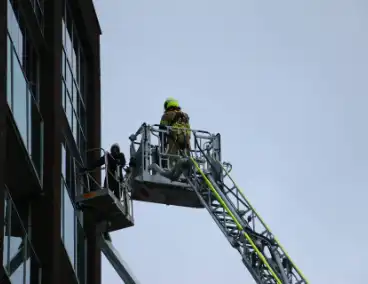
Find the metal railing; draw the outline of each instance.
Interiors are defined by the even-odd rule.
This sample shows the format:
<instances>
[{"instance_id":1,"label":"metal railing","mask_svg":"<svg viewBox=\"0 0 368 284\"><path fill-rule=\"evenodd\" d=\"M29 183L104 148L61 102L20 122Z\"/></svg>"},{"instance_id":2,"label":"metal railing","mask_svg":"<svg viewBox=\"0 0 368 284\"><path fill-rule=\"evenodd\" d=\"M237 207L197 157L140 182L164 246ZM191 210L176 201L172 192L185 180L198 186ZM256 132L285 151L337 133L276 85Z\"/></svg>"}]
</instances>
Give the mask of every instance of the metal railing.
<instances>
[{"instance_id":1,"label":"metal railing","mask_svg":"<svg viewBox=\"0 0 368 284\"><path fill-rule=\"evenodd\" d=\"M116 197L117 197L124 207L126 211L126 215L132 217L133 215L133 201L132 203L130 184L129 186L130 175L128 174L124 177L122 174L122 170L127 171L119 165L117 165L115 172L110 171L109 162L109 157L114 158L109 152L102 148L95 148L87 150L87 153L97 151L102 152L101 158L104 157L104 164L102 167L86 171L86 172L80 172L78 171L84 167L77 159L73 159L74 163L75 183L76 188L80 188L80 192L77 194L81 194L97 190L102 188L106 188L114 192ZM91 174L97 171L102 171L102 178L104 180L101 185Z\"/></svg>"},{"instance_id":2,"label":"metal railing","mask_svg":"<svg viewBox=\"0 0 368 284\"><path fill-rule=\"evenodd\" d=\"M144 123L135 134L132 134L129 138L131 142L130 149L130 154L137 164L136 175L146 173L153 174L150 165L155 163L161 167L169 170L173 169L169 159L177 160L186 155L194 158L199 163L201 170L206 171L212 170L211 165L204 156L210 157L219 161L221 161L221 138L219 134L212 134L209 132L201 130L168 127L162 128L158 124L150 125ZM175 153L169 149L170 145L165 141L166 137L170 137L172 131L179 131L177 130L188 131L190 134L190 146L186 153L182 151L178 151Z\"/></svg>"}]
</instances>

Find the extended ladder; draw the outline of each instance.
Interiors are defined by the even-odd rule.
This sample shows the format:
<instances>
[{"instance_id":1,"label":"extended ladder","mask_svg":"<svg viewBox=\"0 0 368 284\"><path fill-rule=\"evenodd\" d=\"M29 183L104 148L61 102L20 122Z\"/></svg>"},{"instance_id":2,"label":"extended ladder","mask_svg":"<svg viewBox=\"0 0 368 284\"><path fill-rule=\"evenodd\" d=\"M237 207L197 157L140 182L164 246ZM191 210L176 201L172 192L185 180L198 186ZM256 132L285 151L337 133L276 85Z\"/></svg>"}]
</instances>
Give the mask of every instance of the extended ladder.
<instances>
[{"instance_id":1,"label":"extended ladder","mask_svg":"<svg viewBox=\"0 0 368 284\"><path fill-rule=\"evenodd\" d=\"M262 219L254 209L229 174L231 170L231 164L221 162L221 143L219 134L215 135L205 131L191 129L194 145L191 145L190 155L178 154L167 151L171 147L165 144L164 137L173 132L170 126L163 129L158 125L149 125L144 122L137 132L129 137L131 142L132 173L130 179L130 187L132 191L132 198L141 201L193 208L206 208L232 246L238 250L242 257L242 261L258 284L308 284L307 280L296 266ZM136 141L140 136L140 142Z\"/></svg>"},{"instance_id":2,"label":"extended ladder","mask_svg":"<svg viewBox=\"0 0 368 284\"><path fill-rule=\"evenodd\" d=\"M212 170L202 170L200 166L194 158L189 157L195 169L190 176L189 182L212 217L232 246L238 250L242 257L243 262L258 284L271 284L275 283L279 284L283 283L292 284L308 284L307 280L296 266L262 219L252 206L230 175L231 165L227 163L223 164L215 158L207 154L201 149L202 155L206 160ZM195 144L200 148L197 142L196 134L194 133ZM220 169L220 172L215 173L214 169ZM212 146L207 145L207 150Z\"/></svg>"}]
</instances>

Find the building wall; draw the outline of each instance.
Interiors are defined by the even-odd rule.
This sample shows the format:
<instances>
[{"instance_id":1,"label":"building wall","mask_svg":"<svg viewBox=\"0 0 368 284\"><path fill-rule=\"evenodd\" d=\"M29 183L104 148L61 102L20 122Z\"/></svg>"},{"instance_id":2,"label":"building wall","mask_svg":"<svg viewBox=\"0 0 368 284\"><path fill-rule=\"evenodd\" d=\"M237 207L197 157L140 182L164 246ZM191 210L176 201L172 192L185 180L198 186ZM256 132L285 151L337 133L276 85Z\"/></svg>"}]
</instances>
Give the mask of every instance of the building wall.
<instances>
[{"instance_id":1,"label":"building wall","mask_svg":"<svg viewBox=\"0 0 368 284\"><path fill-rule=\"evenodd\" d=\"M83 283L100 284L101 257L94 234L83 230L83 214L73 208L73 201L76 195L83 192L83 187L75 181L75 174L79 169L98 157L99 152L86 153L87 149L100 147L100 68L99 45L100 29L92 1L75 0L71 1L55 0L51 1L33 0L2 0L0 10L0 78L4 78L0 83L0 184L4 185L0 202L2 220L11 218L11 224L4 222L4 237L1 258L6 272L10 269L7 265L10 255L16 253L23 237L33 256L29 262L14 272L11 278L13 283L23 283L21 279L24 275L37 282L38 267L42 265L42 283ZM98 172L94 178L100 179Z\"/></svg>"}]
</instances>

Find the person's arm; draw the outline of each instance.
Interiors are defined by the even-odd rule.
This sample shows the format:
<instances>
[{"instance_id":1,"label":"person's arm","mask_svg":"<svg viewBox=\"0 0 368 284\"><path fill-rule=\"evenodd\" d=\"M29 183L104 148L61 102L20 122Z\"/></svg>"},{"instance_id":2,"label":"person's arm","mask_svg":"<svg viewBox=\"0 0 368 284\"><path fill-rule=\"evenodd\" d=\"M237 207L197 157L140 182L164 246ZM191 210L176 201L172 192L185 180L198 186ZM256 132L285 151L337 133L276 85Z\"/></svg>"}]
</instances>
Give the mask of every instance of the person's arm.
<instances>
[{"instance_id":1,"label":"person's arm","mask_svg":"<svg viewBox=\"0 0 368 284\"><path fill-rule=\"evenodd\" d=\"M104 165L105 163L105 155L101 157L98 160L86 169L90 170L93 170Z\"/></svg>"},{"instance_id":2,"label":"person's arm","mask_svg":"<svg viewBox=\"0 0 368 284\"><path fill-rule=\"evenodd\" d=\"M120 166L123 167L126 165L126 159L124 153L121 152L118 157L118 161L117 161Z\"/></svg>"},{"instance_id":3,"label":"person's arm","mask_svg":"<svg viewBox=\"0 0 368 284\"><path fill-rule=\"evenodd\" d=\"M160 124L160 129L165 130L167 126L171 126L173 120L174 120L176 113L173 111L169 111L165 113L164 113L161 119ZM165 133L161 132L160 131L160 135L159 135L162 147L167 144L167 136Z\"/></svg>"},{"instance_id":4,"label":"person's arm","mask_svg":"<svg viewBox=\"0 0 368 284\"><path fill-rule=\"evenodd\" d=\"M89 166L84 168L81 168L80 171L82 173L87 171L91 171L97 168L98 167L100 167L105 164L105 156L100 157L97 161L96 161Z\"/></svg>"},{"instance_id":5,"label":"person's arm","mask_svg":"<svg viewBox=\"0 0 368 284\"><path fill-rule=\"evenodd\" d=\"M168 116L167 113L164 113L160 121L160 124L159 129L164 131L169 124L168 119L167 121ZM162 152L165 144L166 146L166 142L167 136L164 132L159 132L159 136L160 142L161 150Z\"/></svg>"},{"instance_id":6,"label":"person's arm","mask_svg":"<svg viewBox=\"0 0 368 284\"><path fill-rule=\"evenodd\" d=\"M126 164L126 159L124 153L120 152L116 160L118 161L116 161L119 166L119 175L120 183L123 179L123 168Z\"/></svg>"},{"instance_id":7,"label":"person's arm","mask_svg":"<svg viewBox=\"0 0 368 284\"><path fill-rule=\"evenodd\" d=\"M190 129L191 128L190 123L190 118L188 114L186 113L184 113L186 121L186 127Z\"/></svg>"}]
</instances>

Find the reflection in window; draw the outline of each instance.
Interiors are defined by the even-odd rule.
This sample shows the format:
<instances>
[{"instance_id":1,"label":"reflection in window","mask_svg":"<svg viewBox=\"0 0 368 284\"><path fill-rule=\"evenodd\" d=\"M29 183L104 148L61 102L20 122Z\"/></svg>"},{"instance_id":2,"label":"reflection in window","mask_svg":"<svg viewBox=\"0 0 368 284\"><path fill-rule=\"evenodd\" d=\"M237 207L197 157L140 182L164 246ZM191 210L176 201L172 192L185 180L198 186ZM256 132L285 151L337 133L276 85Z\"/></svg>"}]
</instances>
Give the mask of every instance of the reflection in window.
<instances>
[{"instance_id":1,"label":"reflection in window","mask_svg":"<svg viewBox=\"0 0 368 284\"><path fill-rule=\"evenodd\" d=\"M66 72L65 68L66 70L65 65L65 53L63 50L62 55L62 59L61 63L62 69L61 67L62 73L62 78L65 78L66 77L66 73L64 72Z\"/></svg>"},{"instance_id":2,"label":"reflection in window","mask_svg":"<svg viewBox=\"0 0 368 284\"><path fill-rule=\"evenodd\" d=\"M78 111L78 105L79 95L79 91L75 80L73 80L73 104L74 108Z\"/></svg>"},{"instance_id":3,"label":"reflection in window","mask_svg":"<svg viewBox=\"0 0 368 284\"><path fill-rule=\"evenodd\" d=\"M64 245L69 257L73 267L77 266L76 265L76 258L75 254L76 246L76 241L75 237L76 233L75 230L76 224L76 220L74 210L69 194L69 193L66 185L64 181L62 191L64 201L63 212L63 219L64 223L63 230L63 237Z\"/></svg>"},{"instance_id":4,"label":"reflection in window","mask_svg":"<svg viewBox=\"0 0 368 284\"><path fill-rule=\"evenodd\" d=\"M66 95L67 93L66 98L66 108L65 110L68 121L71 126L72 126L72 114L73 110L72 109L72 105L69 93L67 90Z\"/></svg>"},{"instance_id":5,"label":"reflection in window","mask_svg":"<svg viewBox=\"0 0 368 284\"><path fill-rule=\"evenodd\" d=\"M66 166L67 166L66 162L67 164L66 159L66 150L63 143L62 144L62 154L61 152L62 158L61 156L62 160L62 176L65 177L66 177Z\"/></svg>"},{"instance_id":6,"label":"reflection in window","mask_svg":"<svg viewBox=\"0 0 368 284\"><path fill-rule=\"evenodd\" d=\"M25 264L25 284L31 284L31 262L30 258L28 258ZM14 283L16 283L15 281Z\"/></svg>"},{"instance_id":7,"label":"reflection in window","mask_svg":"<svg viewBox=\"0 0 368 284\"><path fill-rule=\"evenodd\" d=\"M18 55L19 55L21 59L23 55L23 35L19 25L18 18L17 18L12 5L10 1L8 1L7 18L7 23L8 33L9 33L15 49Z\"/></svg>"},{"instance_id":8,"label":"reflection in window","mask_svg":"<svg viewBox=\"0 0 368 284\"><path fill-rule=\"evenodd\" d=\"M85 133L85 123L80 124L83 118L84 120L85 106L80 104L81 98L84 98L84 77L85 79L84 68L85 61L83 58L83 54L80 42L77 35L78 33L77 28L69 12L67 1L64 1L65 5L65 9L62 24L63 44L62 53L63 67L61 71L63 79L66 84L66 88L69 92L71 101L70 102L70 106L67 98L64 108L69 124L72 133L77 147L82 157L86 154L81 152L84 151L86 142L84 135L81 135L81 128ZM73 112L69 111L72 107Z\"/></svg>"},{"instance_id":9,"label":"reflection in window","mask_svg":"<svg viewBox=\"0 0 368 284\"><path fill-rule=\"evenodd\" d=\"M24 277L25 267L23 262L15 271L15 272L12 273L10 277L11 283L24 283Z\"/></svg>"},{"instance_id":10,"label":"reflection in window","mask_svg":"<svg viewBox=\"0 0 368 284\"><path fill-rule=\"evenodd\" d=\"M66 83L67 89L71 94L72 92L72 73L70 67L68 63L66 63L66 75L64 76L66 76L65 80L66 78Z\"/></svg>"},{"instance_id":11,"label":"reflection in window","mask_svg":"<svg viewBox=\"0 0 368 284\"><path fill-rule=\"evenodd\" d=\"M43 160L43 120L40 113L38 97L39 85L39 62L37 54L32 46L31 42L25 36L24 39L22 33L19 29L19 26L10 2L8 4L8 24L12 24L8 26L7 51L7 101L12 113L21 138L28 152L33 163L34 168L40 180L42 180ZM22 65L20 61L22 57L25 63ZM25 42L27 43L24 49L23 46Z\"/></svg>"},{"instance_id":12,"label":"reflection in window","mask_svg":"<svg viewBox=\"0 0 368 284\"><path fill-rule=\"evenodd\" d=\"M27 94L26 98L27 108L26 112L27 116L26 115L27 127L27 148L30 155L33 156L33 154L37 155L39 154L39 150L35 153L33 153L32 144L32 133L34 133L33 129L32 116L32 110L33 112L32 105L30 98L32 95L31 90L27 88L28 93Z\"/></svg>"},{"instance_id":13,"label":"reflection in window","mask_svg":"<svg viewBox=\"0 0 368 284\"><path fill-rule=\"evenodd\" d=\"M78 132L79 124L77 119L77 115L75 111L73 111L73 134L75 141L78 141Z\"/></svg>"},{"instance_id":14,"label":"reflection in window","mask_svg":"<svg viewBox=\"0 0 368 284\"><path fill-rule=\"evenodd\" d=\"M13 70L13 91L14 89L13 96L13 114L23 141L27 148L30 149L28 143L27 134L28 136L27 129L27 84L22 70L19 64L19 62L15 53L13 53L13 63L14 61Z\"/></svg>"},{"instance_id":15,"label":"reflection in window","mask_svg":"<svg viewBox=\"0 0 368 284\"><path fill-rule=\"evenodd\" d=\"M7 76L6 81L7 79L7 101L10 106L12 105L12 100L11 96L12 92L12 45L8 35L7 42Z\"/></svg>"},{"instance_id":16,"label":"reflection in window","mask_svg":"<svg viewBox=\"0 0 368 284\"><path fill-rule=\"evenodd\" d=\"M63 176L61 176L61 200L60 204L62 209L61 214L61 221L60 225L61 225L60 231L61 233L61 238L64 243L64 221L65 223L63 208L64 210L64 194L63 190L65 182Z\"/></svg>"},{"instance_id":17,"label":"reflection in window","mask_svg":"<svg viewBox=\"0 0 368 284\"><path fill-rule=\"evenodd\" d=\"M61 95L62 99L62 104L64 110L66 107L66 96L65 83L63 78L62 81L62 97Z\"/></svg>"}]
</instances>

